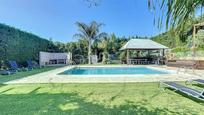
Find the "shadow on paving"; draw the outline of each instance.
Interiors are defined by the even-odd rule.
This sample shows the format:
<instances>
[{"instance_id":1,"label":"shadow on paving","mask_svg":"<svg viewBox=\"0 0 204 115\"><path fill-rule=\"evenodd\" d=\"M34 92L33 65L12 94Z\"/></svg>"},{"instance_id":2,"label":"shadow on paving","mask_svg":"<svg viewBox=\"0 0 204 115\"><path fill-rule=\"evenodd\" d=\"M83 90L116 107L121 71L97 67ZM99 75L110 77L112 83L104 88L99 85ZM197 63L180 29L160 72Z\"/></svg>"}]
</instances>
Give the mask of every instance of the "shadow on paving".
<instances>
[{"instance_id":1,"label":"shadow on paving","mask_svg":"<svg viewBox=\"0 0 204 115\"><path fill-rule=\"evenodd\" d=\"M59 93L55 94L45 93L37 93L37 90L41 88L39 87L27 94L0 94L0 101L1 115L15 114L26 115L33 115L31 114L40 115L59 115L57 114L64 115L68 115L72 114L81 115L98 115L96 114L105 115L131 115L136 114L141 115L146 114L150 115L163 114L179 114L183 115L184 113L188 111L189 114L197 114L195 113L189 113L189 110L184 110L183 109L183 113L180 113L168 110L167 108L152 108L150 107L152 106L147 103L141 102L134 103L136 102L127 101L122 105L115 106L111 107L107 107L101 104L98 104L96 101L92 102L87 101L86 98L81 97L76 93Z\"/></svg>"}]
</instances>

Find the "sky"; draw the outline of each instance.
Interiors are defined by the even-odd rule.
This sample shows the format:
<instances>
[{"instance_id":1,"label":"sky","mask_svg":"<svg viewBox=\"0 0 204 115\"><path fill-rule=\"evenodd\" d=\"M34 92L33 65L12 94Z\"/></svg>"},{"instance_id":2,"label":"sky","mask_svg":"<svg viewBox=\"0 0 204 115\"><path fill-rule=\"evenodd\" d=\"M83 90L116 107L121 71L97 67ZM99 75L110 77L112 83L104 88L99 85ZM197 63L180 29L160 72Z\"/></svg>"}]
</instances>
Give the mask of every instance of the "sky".
<instances>
[{"instance_id":1,"label":"sky","mask_svg":"<svg viewBox=\"0 0 204 115\"><path fill-rule=\"evenodd\" d=\"M89 7L89 4L84 0L0 0L0 22L20 29L25 31L30 32L39 36L47 39L51 38L55 41L65 42L74 41L73 34L78 33L78 29L76 25L76 21L82 22L89 23L94 20L100 23L104 23L105 24L101 29L102 32L115 33L115 35L120 37L125 36L127 37L136 35L143 36L153 36L162 32L153 24L154 16L152 12L148 8L147 0L99 0L98 6Z\"/></svg>"}]
</instances>

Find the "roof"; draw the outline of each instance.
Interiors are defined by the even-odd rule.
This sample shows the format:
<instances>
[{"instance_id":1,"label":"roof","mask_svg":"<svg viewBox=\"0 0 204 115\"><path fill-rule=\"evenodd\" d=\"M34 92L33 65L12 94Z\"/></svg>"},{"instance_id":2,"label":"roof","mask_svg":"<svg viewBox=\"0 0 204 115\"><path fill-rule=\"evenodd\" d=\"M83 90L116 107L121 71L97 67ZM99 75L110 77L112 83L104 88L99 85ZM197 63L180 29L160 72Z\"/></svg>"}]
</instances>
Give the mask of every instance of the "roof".
<instances>
[{"instance_id":1,"label":"roof","mask_svg":"<svg viewBox=\"0 0 204 115\"><path fill-rule=\"evenodd\" d=\"M149 39L131 39L119 50L134 49L141 49L139 50L144 49L156 49L154 50L159 49L167 49L169 48L165 46Z\"/></svg>"},{"instance_id":2,"label":"roof","mask_svg":"<svg viewBox=\"0 0 204 115\"><path fill-rule=\"evenodd\" d=\"M53 53L49 52L40 52L40 56L41 58L44 57L42 58L53 59L66 59L70 56L69 55L68 53L55 53L51 52Z\"/></svg>"}]
</instances>

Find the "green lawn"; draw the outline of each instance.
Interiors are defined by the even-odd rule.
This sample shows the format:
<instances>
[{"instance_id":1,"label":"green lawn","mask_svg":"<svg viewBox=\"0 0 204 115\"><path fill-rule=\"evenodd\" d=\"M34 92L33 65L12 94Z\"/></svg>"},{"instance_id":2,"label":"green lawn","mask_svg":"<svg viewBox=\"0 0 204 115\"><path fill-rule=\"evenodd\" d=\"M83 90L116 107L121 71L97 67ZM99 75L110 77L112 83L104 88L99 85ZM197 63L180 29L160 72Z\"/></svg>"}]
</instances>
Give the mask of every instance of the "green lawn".
<instances>
[{"instance_id":1,"label":"green lawn","mask_svg":"<svg viewBox=\"0 0 204 115\"><path fill-rule=\"evenodd\" d=\"M158 88L158 83L129 83L125 84L33 84L11 85L0 85L0 114L3 115L13 114L26 115L33 115L31 114L40 115L73 115L71 114L92 115L100 114L107 115L126 115L137 114L141 115L146 114L152 115L153 114L164 114L162 115L171 114L202 114L204 109L204 104L198 101L193 99L174 91L167 89L163 91ZM198 88L198 86L192 86Z\"/></svg>"},{"instance_id":2,"label":"green lawn","mask_svg":"<svg viewBox=\"0 0 204 115\"><path fill-rule=\"evenodd\" d=\"M59 67L46 67L42 68L34 69L31 71L17 72L16 74L8 75L0 75L0 83L2 83L16 79L22 78L25 77L39 73L47 71L58 68Z\"/></svg>"},{"instance_id":3,"label":"green lawn","mask_svg":"<svg viewBox=\"0 0 204 115\"><path fill-rule=\"evenodd\" d=\"M146 114L152 115L153 114L182 114L202 114L204 107L204 103L177 92L172 91L174 90L167 89L164 91L158 88L158 83L122 83L118 84L26 84L6 85L0 84L0 115L16 114L21 115L33 115L31 114L40 115L68 115L72 114L91 115L101 114L110 115L122 115L137 114L141 115ZM0 83L4 83L4 82L25 77L31 75L42 72L52 70L58 67L47 67L49 68L34 69L36 70L25 72L20 72L16 74L7 76L0 76ZM188 86L193 87L199 89L203 88L203 86L190 85Z\"/></svg>"}]
</instances>

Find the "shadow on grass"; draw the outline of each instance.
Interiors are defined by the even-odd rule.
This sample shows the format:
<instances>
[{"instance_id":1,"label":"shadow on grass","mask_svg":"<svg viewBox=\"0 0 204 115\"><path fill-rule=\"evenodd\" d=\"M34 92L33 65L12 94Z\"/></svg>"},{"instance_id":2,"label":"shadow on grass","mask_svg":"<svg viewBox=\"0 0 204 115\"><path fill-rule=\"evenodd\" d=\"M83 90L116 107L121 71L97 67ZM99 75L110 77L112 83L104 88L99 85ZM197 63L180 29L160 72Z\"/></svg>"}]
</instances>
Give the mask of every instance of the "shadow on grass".
<instances>
[{"instance_id":1,"label":"shadow on grass","mask_svg":"<svg viewBox=\"0 0 204 115\"><path fill-rule=\"evenodd\" d=\"M6 82L19 79L30 76L36 74L44 72L58 68L59 67L47 67L45 68L38 68L31 71L27 71L17 72L16 74L8 75L0 75L0 84L2 84Z\"/></svg>"},{"instance_id":2,"label":"shadow on grass","mask_svg":"<svg viewBox=\"0 0 204 115\"><path fill-rule=\"evenodd\" d=\"M165 108L152 108L149 103L143 102L137 102L125 101L125 103L121 105L110 107L108 107L102 104L100 104L96 102L87 101L85 97L81 97L76 93L58 93L54 94L46 93L34 93L41 87L39 87L30 92L32 92L33 93L23 94L0 94L0 101L1 115L13 114L28 115L34 114L37 115L41 114L46 115L68 115L72 114L81 115L99 115L97 114L104 115L129 115L136 114L141 115L146 114L150 115L163 114L181 114L179 115L185 114L185 113L187 111L183 110L184 113L179 113L177 112L171 111L168 109L164 107ZM196 114L194 113L188 113L191 114Z\"/></svg>"},{"instance_id":3,"label":"shadow on grass","mask_svg":"<svg viewBox=\"0 0 204 115\"><path fill-rule=\"evenodd\" d=\"M34 94L38 92L37 91L42 87L38 87L36 88L30 92L30 94Z\"/></svg>"},{"instance_id":4,"label":"shadow on grass","mask_svg":"<svg viewBox=\"0 0 204 115\"><path fill-rule=\"evenodd\" d=\"M0 94L13 90L15 88L10 88L8 89L7 89L3 91L0 92Z\"/></svg>"},{"instance_id":5,"label":"shadow on grass","mask_svg":"<svg viewBox=\"0 0 204 115\"><path fill-rule=\"evenodd\" d=\"M110 101L113 101L122 94L124 93L122 92L125 92L126 87L126 83L124 83L121 90L116 94L110 98Z\"/></svg>"},{"instance_id":6,"label":"shadow on grass","mask_svg":"<svg viewBox=\"0 0 204 115\"><path fill-rule=\"evenodd\" d=\"M4 84L0 84L0 88L6 85Z\"/></svg>"}]
</instances>

